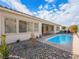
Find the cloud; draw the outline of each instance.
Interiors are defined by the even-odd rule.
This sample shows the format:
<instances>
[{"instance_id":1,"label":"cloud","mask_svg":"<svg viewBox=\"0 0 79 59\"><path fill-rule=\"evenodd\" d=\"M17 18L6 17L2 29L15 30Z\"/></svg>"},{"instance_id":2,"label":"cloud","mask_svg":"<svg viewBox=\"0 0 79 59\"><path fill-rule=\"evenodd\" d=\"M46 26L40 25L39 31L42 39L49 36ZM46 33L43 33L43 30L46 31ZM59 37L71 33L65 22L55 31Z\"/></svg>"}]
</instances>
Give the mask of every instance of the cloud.
<instances>
[{"instance_id":1,"label":"cloud","mask_svg":"<svg viewBox=\"0 0 79 59\"><path fill-rule=\"evenodd\" d=\"M74 4L79 3L79 0L69 0L69 3Z\"/></svg>"},{"instance_id":2,"label":"cloud","mask_svg":"<svg viewBox=\"0 0 79 59\"><path fill-rule=\"evenodd\" d=\"M62 4L58 7L60 7L60 12L59 10L55 8L49 11L47 10L42 6L40 11L37 12L38 16L39 17L50 21L56 23L67 26L74 24L79 25L79 13L78 15L79 9L79 1L78 3L79 0L74 0L74 2L71 0L68 2L70 3ZM53 12L53 10L55 11L57 12ZM47 9L47 4L46 7ZM42 9L43 7L43 11Z\"/></svg>"},{"instance_id":3,"label":"cloud","mask_svg":"<svg viewBox=\"0 0 79 59\"><path fill-rule=\"evenodd\" d=\"M39 11L38 11L33 14L37 14L37 17L50 21L54 21L54 18L60 14L62 12L60 11L56 8L52 9L52 7L55 7L54 3L50 9L49 11L49 4L48 3L44 5L41 5L37 8L39 8Z\"/></svg>"},{"instance_id":4,"label":"cloud","mask_svg":"<svg viewBox=\"0 0 79 59\"><path fill-rule=\"evenodd\" d=\"M40 14L38 16L43 19L47 18L46 17L49 13L49 11L45 10L41 10L36 13Z\"/></svg>"},{"instance_id":5,"label":"cloud","mask_svg":"<svg viewBox=\"0 0 79 59\"><path fill-rule=\"evenodd\" d=\"M49 4L41 5L39 6L39 11L36 12L34 13L35 14L35 16L38 16L38 17L46 20L48 20L55 23L57 23L62 25L66 25L67 27L68 25L76 24L79 25L79 20L78 19L79 19L79 14L78 13L79 12L79 0L74 0L72 1L72 0L69 1L69 3L63 4L60 6L60 11L57 8L54 8L54 9L48 10L49 9ZM29 11L28 8L19 1L19 2L15 0L11 0L12 5L15 7L15 9L17 9L18 11L21 11L25 13L27 13L32 15L32 13ZM53 2L54 0L44 0L50 3ZM54 7L55 7L55 4ZM75 1L73 2L73 1ZM13 3L13 2L15 2ZM53 11L53 10L55 10ZM52 8L52 7L51 7ZM54 12L55 11L55 12Z\"/></svg>"},{"instance_id":6,"label":"cloud","mask_svg":"<svg viewBox=\"0 0 79 59\"><path fill-rule=\"evenodd\" d=\"M67 3L65 4L63 6L63 3L60 7L60 10L63 11L64 9L64 11L70 8L71 7L69 3Z\"/></svg>"},{"instance_id":7,"label":"cloud","mask_svg":"<svg viewBox=\"0 0 79 59\"><path fill-rule=\"evenodd\" d=\"M10 6L11 5L10 9L11 8L21 12L32 15L32 12L23 4L22 4L20 0L0 0L6 3Z\"/></svg>"},{"instance_id":8,"label":"cloud","mask_svg":"<svg viewBox=\"0 0 79 59\"><path fill-rule=\"evenodd\" d=\"M64 4L60 4L59 7L60 10L58 10L54 4L52 4L52 8L51 6L49 11L49 9L50 3L54 1L55 0L46 0L44 1L49 2L44 5L41 5L37 8L40 9L35 12L31 12L27 7L28 6L24 6L26 5L22 4L20 0L0 0L1 1L2 1L8 4L10 7L11 8L24 13L28 14L33 15L40 18L51 21L51 22L58 23L59 24L69 26L67 25L75 24L79 25L79 0L69 0L69 3ZM55 8L52 9L53 6ZM55 11L55 12L54 13L54 11Z\"/></svg>"},{"instance_id":9,"label":"cloud","mask_svg":"<svg viewBox=\"0 0 79 59\"><path fill-rule=\"evenodd\" d=\"M42 5L41 5L37 8L41 10L43 7Z\"/></svg>"},{"instance_id":10,"label":"cloud","mask_svg":"<svg viewBox=\"0 0 79 59\"><path fill-rule=\"evenodd\" d=\"M55 5L51 5L53 6L50 8L51 10L49 10L49 4L44 4L46 5L41 5L38 7L39 9L40 10L34 13L37 17L50 21L54 22L52 21L56 20L52 18L54 18L59 15L57 14L61 14L60 13L56 8L52 9L51 8L54 6L55 8Z\"/></svg>"},{"instance_id":11,"label":"cloud","mask_svg":"<svg viewBox=\"0 0 79 59\"><path fill-rule=\"evenodd\" d=\"M11 6L13 5L8 1L10 0L0 0L0 5L5 7L14 9L15 8Z\"/></svg>"},{"instance_id":12,"label":"cloud","mask_svg":"<svg viewBox=\"0 0 79 59\"><path fill-rule=\"evenodd\" d=\"M13 0L10 1L11 3L15 8L17 10L24 13L32 15L32 12L24 5L19 1ZM14 3L13 4L13 2L14 2Z\"/></svg>"},{"instance_id":13,"label":"cloud","mask_svg":"<svg viewBox=\"0 0 79 59\"><path fill-rule=\"evenodd\" d=\"M54 1L55 0L44 0L49 3L50 3Z\"/></svg>"},{"instance_id":14,"label":"cloud","mask_svg":"<svg viewBox=\"0 0 79 59\"><path fill-rule=\"evenodd\" d=\"M45 9L48 9L49 7L48 3L47 5L46 3L44 6Z\"/></svg>"},{"instance_id":15,"label":"cloud","mask_svg":"<svg viewBox=\"0 0 79 59\"><path fill-rule=\"evenodd\" d=\"M65 9L65 11L60 14L60 15L55 18L57 20L55 22L59 23L57 22L60 20L63 20L61 21L60 22L59 24L62 24L67 26L70 25L74 24L79 25L79 19L78 21L79 17L79 13L78 15L79 9L79 3L78 2L72 3L72 2L68 5L66 5L66 7L62 7L61 9ZM67 7L67 6L68 6L69 7Z\"/></svg>"},{"instance_id":16,"label":"cloud","mask_svg":"<svg viewBox=\"0 0 79 59\"><path fill-rule=\"evenodd\" d=\"M58 15L59 14L54 13L53 10L47 11L49 10L43 9L45 10L41 10L36 12L37 16L37 17L50 21L55 21L51 19L55 18L54 17Z\"/></svg>"},{"instance_id":17,"label":"cloud","mask_svg":"<svg viewBox=\"0 0 79 59\"><path fill-rule=\"evenodd\" d=\"M41 5L37 8L40 10L49 9L49 4L44 4L46 5Z\"/></svg>"},{"instance_id":18,"label":"cloud","mask_svg":"<svg viewBox=\"0 0 79 59\"><path fill-rule=\"evenodd\" d=\"M17 0L12 0L11 3L15 8L17 10L24 13L32 15L32 11L31 13L28 8L20 2L16 1ZM14 2L14 3L13 4L13 2Z\"/></svg>"}]
</instances>

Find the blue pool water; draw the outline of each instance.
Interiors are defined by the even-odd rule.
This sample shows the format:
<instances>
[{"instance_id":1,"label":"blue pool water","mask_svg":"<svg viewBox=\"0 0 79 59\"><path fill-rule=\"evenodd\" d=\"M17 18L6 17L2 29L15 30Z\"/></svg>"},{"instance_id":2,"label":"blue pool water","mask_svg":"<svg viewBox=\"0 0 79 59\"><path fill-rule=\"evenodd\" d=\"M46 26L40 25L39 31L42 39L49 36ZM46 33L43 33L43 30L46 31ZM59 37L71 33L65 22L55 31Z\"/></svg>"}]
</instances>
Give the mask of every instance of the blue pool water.
<instances>
[{"instance_id":1,"label":"blue pool water","mask_svg":"<svg viewBox=\"0 0 79 59\"><path fill-rule=\"evenodd\" d=\"M63 44L61 45L66 44L68 44L72 42L72 35L68 34L60 34L53 37L49 38L48 37L48 42L49 42L57 44Z\"/></svg>"}]
</instances>

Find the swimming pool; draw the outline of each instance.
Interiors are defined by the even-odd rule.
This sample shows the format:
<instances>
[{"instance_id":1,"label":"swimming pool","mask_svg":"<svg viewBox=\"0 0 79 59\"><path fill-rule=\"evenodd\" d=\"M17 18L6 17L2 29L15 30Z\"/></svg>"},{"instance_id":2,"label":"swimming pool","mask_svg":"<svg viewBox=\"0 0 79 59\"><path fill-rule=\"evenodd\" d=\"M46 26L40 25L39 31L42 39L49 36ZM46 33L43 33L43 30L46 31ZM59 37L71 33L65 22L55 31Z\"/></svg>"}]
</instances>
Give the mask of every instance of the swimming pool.
<instances>
[{"instance_id":1,"label":"swimming pool","mask_svg":"<svg viewBox=\"0 0 79 59\"><path fill-rule=\"evenodd\" d=\"M48 42L49 42L62 45L67 45L71 43L73 38L74 37L70 34L59 34L53 37L49 38L48 37Z\"/></svg>"}]
</instances>

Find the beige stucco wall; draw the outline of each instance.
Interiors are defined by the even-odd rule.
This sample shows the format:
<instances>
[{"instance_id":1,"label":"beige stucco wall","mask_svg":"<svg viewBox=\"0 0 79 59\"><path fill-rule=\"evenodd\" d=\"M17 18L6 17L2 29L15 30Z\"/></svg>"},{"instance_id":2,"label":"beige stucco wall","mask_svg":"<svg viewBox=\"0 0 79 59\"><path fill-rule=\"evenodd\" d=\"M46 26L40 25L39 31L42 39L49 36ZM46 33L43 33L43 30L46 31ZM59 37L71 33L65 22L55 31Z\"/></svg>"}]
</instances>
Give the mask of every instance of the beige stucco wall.
<instances>
[{"instance_id":1,"label":"beige stucco wall","mask_svg":"<svg viewBox=\"0 0 79 59\"><path fill-rule=\"evenodd\" d=\"M1 13L0 15L0 37L1 37ZM0 38L0 42L1 42L1 38Z\"/></svg>"},{"instance_id":2,"label":"beige stucco wall","mask_svg":"<svg viewBox=\"0 0 79 59\"><path fill-rule=\"evenodd\" d=\"M46 21L42 19L28 15L23 14L13 11L9 10L5 8L0 7L0 15L1 13L0 24L1 24L0 27L0 36L2 34L6 34L7 36L7 41L6 39L7 43L15 42L17 39L24 40L29 39L31 34L31 32L19 33L19 25L18 24L19 20L22 20L28 22L32 22L33 24L33 31L36 36L38 36L42 34L42 23L51 25L55 25L58 26L58 25L48 21ZM17 25L16 24L17 29L16 27L16 33L5 33L5 26L4 21L6 17L10 17L11 18L16 19ZM38 32L34 32L34 23L39 23L39 31ZM57 32L56 29L55 31Z\"/></svg>"},{"instance_id":3,"label":"beige stucco wall","mask_svg":"<svg viewBox=\"0 0 79 59\"><path fill-rule=\"evenodd\" d=\"M1 13L0 15L0 37L1 35Z\"/></svg>"},{"instance_id":4,"label":"beige stucco wall","mask_svg":"<svg viewBox=\"0 0 79 59\"><path fill-rule=\"evenodd\" d=\"M73 36L73 50L72 50L74 54L75 54L79 55L79 33L75 34ZM77 34L78 34L78 35L77 36Z\"/></svg>"},{"instance_id":5,"label":"beige stucco wall","mask_svg":"<svg viewBox=\"0 0 79 59\"><path fill-rule=\"evenodd\" d=\"M31 32L19 33L19 28L18 30L19 27L19 23L18 25L19 20L22 20L28 22L33 22L33 25L35 23L39 23L39 31L38 32L34 32L34 34L37 36L39 36L39 34L42 34L41 31L42 22L41 24L40 21L36 20L34 20L31 18L21 16L10 13L4 11L0 11L0 14L4 15L2 17L1 15L0 22L0 36L2 34L6 34L7 35L7 39L6 42L9 43L15 42L16 40L20 39L22 42L22 40L26 40L30 38ZM6 17L12 18L17 20L16 21L17 23L16 22L17 26L16 24L17 29L16 27L16 33L5 33L5 26L4 21ZM34 31L34 27L33 30Z\"/></svg>"}]
</instances>

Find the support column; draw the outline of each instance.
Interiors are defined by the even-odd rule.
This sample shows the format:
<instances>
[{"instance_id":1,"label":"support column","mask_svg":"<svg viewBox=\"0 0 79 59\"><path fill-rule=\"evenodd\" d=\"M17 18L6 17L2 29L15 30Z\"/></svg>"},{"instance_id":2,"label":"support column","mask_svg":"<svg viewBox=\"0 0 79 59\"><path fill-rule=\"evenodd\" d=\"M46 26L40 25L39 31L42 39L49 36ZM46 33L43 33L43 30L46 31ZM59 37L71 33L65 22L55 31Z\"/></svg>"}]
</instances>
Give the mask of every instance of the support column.
<instances>
[{"instance_id":1,"label":"support column","mask_svg":"<svg viewBox=\"0 0 79 59\"><path fill-rule=\"evenodd\" d=\"M56 26L54 24L54 33L58 32L56 30Z\"/></svg>"},{"instance_id":2,"label":"support column","mask_svg":"<svg viewBox=\"0 0 79 59\"><path fill-rule=\"evenodd\" d=\"M5 34L5 17L1 16L1 35L4 34Z\"/></svg>"},{"instance_id":3,"label":"support column","mask_svg":"<svg viewBox=\"0 0 79 59\"><path fill-rule=\"evenodd\" d=\"M32 31L34 34L34 21L32 24Z\"/></svg>"},{"instance_id":4,"label":"support column","mask_svg":"<svg viewBox=\"0 0 79 59\"><path fill-rule=\"evenodd\" d=\"M0 18L0 37L1 35L1 26L2 28L1 23L1 15Z\"/></svg>"},{"instance_id":5,"label":"support column","mask_svg":"<svg viewBox=\"0 0 79 59\"><path fill-rule=\"evenodd\" d=\"M5 28L4 25L5 27L4 20L4 19L2 15L0 15L0 38L2 34L5 34ZM0 45L1 43L1 37L0 39Z\"/></svg>"},{"instance_id":6,"label":"support column","mask_svg":"<svg viewBox=\"0 0 79 59\"><path fill-rule=\"evenodd\" d=\"M16 32L18 35L19 31L19 21L20 20L16 19Z\"/></svg>"},{"instance_id":7,"label":"support column","mask_svg":"<svg viewBox=\"0 0 79 59\"><path fill-rule=\"evenodd\" d=\"M60 30L62 30L62 27L60 25Z\"/></svg>"},{"instance_id":8,"label":"support column","mask_svg":"<svg viewBox=\"0 0 79 59\"><path fill-rule=\"evenodd\" d=\"M2 30L2 26L1 22L2 24L1 19L1 14L0 17L0 38L2 33L1 30L2 32L1 28ZM1 43L1 37L0 39L0 45Z\"/></svg>"},{"instance_id":9,"label":"support column","mask_svg":"<svg viewBox=\"0 0 79 59\"><path fill-rule=\"evenodd\" d=\"M39 32L41 36L42 34L42 23L39 22Z\"/></svg>"}]
</instances>

